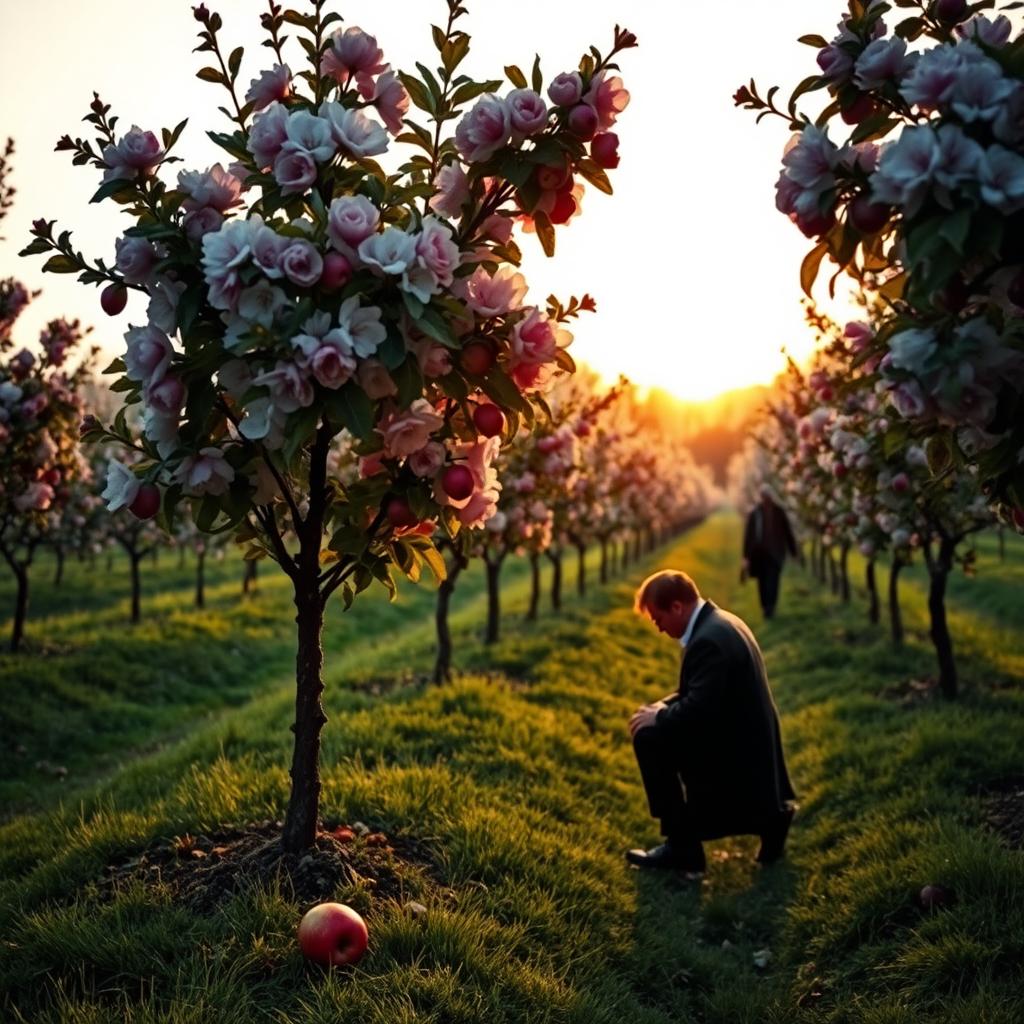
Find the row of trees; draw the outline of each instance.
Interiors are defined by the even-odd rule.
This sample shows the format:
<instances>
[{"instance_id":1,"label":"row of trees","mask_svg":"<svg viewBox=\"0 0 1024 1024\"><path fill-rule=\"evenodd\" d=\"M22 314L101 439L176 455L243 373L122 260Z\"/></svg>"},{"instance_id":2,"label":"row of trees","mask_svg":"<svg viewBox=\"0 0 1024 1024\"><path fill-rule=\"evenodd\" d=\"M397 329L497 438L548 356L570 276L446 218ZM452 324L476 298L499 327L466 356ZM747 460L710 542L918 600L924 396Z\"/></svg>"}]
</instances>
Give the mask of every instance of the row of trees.
<instances>
[{"instance_id":1,"label":"row of trees","mask_svg":"<svg viewBox=\"0 0 1024 1024\"><path fill-rule=\"evenodd\" d=\"M755 438L731 467L731 485L738 502L746 505L764 484L772 485L793 512L811 544L811 566L823 581L827 570L844 602L850 599L848 556L857 549L866 561L865 581L872 623L881 617L875 563L888 559L890 623L894 644L904 641L898 590L899 573L917 557L924 559L929 575L930 632L938 659L940 686L948 697L956 696L959 679L944 605L948 578L956 564L971 572L976 554L969 542L972 535L997 521L980 487L977 467L952 464L936 475L921 444L901 442L892 422L898 414L886 400L885 388L870 359L851 373L851 360L872 344L874 332L870 322L851 322L843 330L809 306L809 317L820 335L821 345L806 372L792 363L780 382Z\"/></svg>"},{"instance_id":2,"label":"row of trees","mask_svg":"<svg viewBox=\"0 0 1024 1024\"><path fill-rule=\"evenodd\" d=\"M833 39L810 33L800 40L817 50L817 69L795 89L785 110L775 105L775 88L762 97L753 81L736 92L736 102L765 116L781 116L797 133L786 147L776 204L814 243L800 271L807 294L825 260L852 277L872 298L872 331L845 354L844 367L869 366L887 407L884 444L891 450L910 446L923 451L933 475L941 479L972 469L983 496L1004 521L1024 532L1024 43L1024 37L1007 15L989 16L995 0L850 0ZM830 100L815 120L801 112L797 104L822 89ZM894 8L901 12L890 34Z\"/></svg>"}]
</instances>

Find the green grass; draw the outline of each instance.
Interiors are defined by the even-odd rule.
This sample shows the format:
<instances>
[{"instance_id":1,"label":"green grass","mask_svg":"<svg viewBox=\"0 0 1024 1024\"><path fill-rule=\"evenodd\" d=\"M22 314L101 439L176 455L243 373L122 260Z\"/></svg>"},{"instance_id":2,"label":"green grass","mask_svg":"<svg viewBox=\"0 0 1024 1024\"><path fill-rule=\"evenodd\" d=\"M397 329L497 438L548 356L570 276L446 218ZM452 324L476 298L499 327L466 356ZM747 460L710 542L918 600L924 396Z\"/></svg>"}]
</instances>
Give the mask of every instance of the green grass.
<instances>
[{"instance_id":1,"label":"green grass","mask_svg":"<svg viewBox=\"0 0 1024 1024\"><path fill-rule=\"evenodd\" d=\"M1024 549L1015 539L1003 565L983 550L980 576L951 586L951 617L965 692L954 705L930 698L907 704L884 694L934 672L922 590L916 578L903 587L908 646L896 653L857 602L845 608L793 566L785 572L781 617L761 626L753 587L736 582L737 521L720 515L582 601L567 592L564 614L521 622L526 587L521 567L510 573L504 640L488 651L475 639L483 615L479 573L461 583L455 599L456 662L467 672L446 688L403 686L373 694L363 685L430 669L432 593L406 588L396 606L373 599L330 621L323 813L423 839L437 863L434 875L400 864L406 896L429 907L423 919L356 886L335 893L365 912L371 931L371 951L356 969L327 975L304 964L293 942L300 909L278 887L246 891L213 917L187 913L164 888L127 887L108 900L99 884L104 866L160 837L279 816L286 797L292 699L288 594L264 581L257 600L237 602L237 568L226 568L208 617L188 612L187 585L167 589L164 621L143 636L122 631L123 601L97 602L87 614L66 609L32 625L37 635L103 661L108 687L148 656L135 687L166 671L164 712L118 684L113 727L80 756L81 788L61 802L56 782L0 831L0 1015L13 1021L130 1022L357 1021L378 1024L507 1022L829 1024L1012 1024L1024 1013L1024 867L1020 856L983 827L974 784L1020 771L1024 734L1020 578ZM670 689L679 655L630 611L632 590L644 573L665 564L691 571L706 594L750 621L762 639L801 805L786 862L764 872L754 868L750 836L711 844L707 881L696 887L628 870L621 851L654 838L624 725L633 707ZM35 655L18 666L3 662L7 694L38 670L45 704L32 722L29 699L14 699L34 744L52 730L74 735L62 719L61 695L73 693L80 728L94 728L109 694ZM912 898L925 882L942 882L958 895L949 909L924 914ZM22 769L9 784L21 800L32 774ZM162 736L160 750L118 754ZM104 755L124 762L99 772L92 762ZM206 706L193 693L196 678L211 692ZM770 949L768 967L755 967L754 952Z\"/></svg>"}]
</instances>

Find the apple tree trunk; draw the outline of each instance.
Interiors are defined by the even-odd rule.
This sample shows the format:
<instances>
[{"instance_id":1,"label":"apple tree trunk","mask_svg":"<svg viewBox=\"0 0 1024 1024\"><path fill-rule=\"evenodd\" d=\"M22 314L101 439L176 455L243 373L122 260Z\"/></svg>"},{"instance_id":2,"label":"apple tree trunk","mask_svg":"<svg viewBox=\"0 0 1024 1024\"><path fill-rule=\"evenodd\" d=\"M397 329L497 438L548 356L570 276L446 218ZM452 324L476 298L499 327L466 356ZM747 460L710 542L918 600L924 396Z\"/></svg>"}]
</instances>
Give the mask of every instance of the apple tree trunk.
<instances>
[{"instance_id":1,"label":"apple tree trunk","mask_svg":"<svg viewBox=\"0 0 1024 1024\"><path fill-rule=\"evenodd\" d=\"M839 566L840 586L841 599L845 603L849 603L851 595L848 567L849 551L849 545L844 543L841 547Z\"/></svg>"},{"instance_id":2,"label":"apple tree trunk","mask_svg":"<svg viewBox=\"0 0 1024 1024\"><path fill-rule=\"evenodd\" d=\"M197 552L196 582L195 601L195 607L200 608L205 608L205 562L206 552L203 550Z\"/></svg>"},{"instance_id":3,"label":"apple tree trunk","mask_svg":"<svg viewBox=\"0 0 1024 1024\"><path fill-rule=\"evenodd\" d=\"M577 592L579 596L584 596L586 592L586 545L578 542L576 545L577 555Z\"/></svg>"},{"instance_id":4,"label":"apple tree trunk","mask_svg":"<svg viewBox=\"0 0 1024 1024\"><path fill-rule=\"evenodd\" d=\"M485 634L485 644L491 644L496 643L499 637L500 627L500 577L502 561L500 557L485 556L487 591L487 618Z\"/></svg>"},{"instance_id":5,"label":"apple tree trunk","mask_svg":"<svg viewBox=\"0 0 1024 1024\"><path fill-rule=\"evenodd\" d=\"M869 621L873 624L878 624L880 616L879 601L876 578L875 561L873 558L867 561L865 578L869 601Z\"/></svg>"},{"instance_id":6,"label":"apple tree trunk","mask_svg":"<svg viewBox=\"0 0 1024 1024\"><path fill-rule=\"evenodd\" d=\"M939 681L943 696L953 700L958 694L958 677L953 648L946 615L945 598L949 574L952 569L956 540L951 538L942 538L937 557L928 556L929 580L929 593L930 633L939 663Z\"/></svg>"},{"instance_id":7,"label":"apple tree trunk","mask_svg":"<svg viewBox=\"0 0 1024 1024\"><path fill-rule=\"evenodd\" d=\"M553 567L553 572L550 596L552 609L556 611L561 611L562 585L562 554L561 550L554 551L549 549L545 554L551 562Z\"/></svg>"},{"instance_id":8,"label":"apple tree trunk","mask_svg":"<svg viewBox=\"0 0 1024 1024\"><path fill-rule=\"evenodd\" d=\"M63 582L66 558L63 544L57 544L54 548L56 563L56 568L53 583L55 587L61 586Z\"/></svg>"},{"instance_id":9,"label":"apple tree trunk","mask_svg":"<svg viewBox=\"0 0 1024 1024\"><path fill-rule=\"evenodd\" d=\"M904 634L899 598L898 582L900 572L905 564L899 556L894 556L890 569L888 589L888 599L891 633L894 646L898 648L902 646Z\"/></svg>"},{"instance_id":10,"label":"apple tree trunk","mask_svg":"<svg viewBox=\"0 0 1024 1024\"><path fill-rule=\"evenodd\" d=\"M539 553L530 551L529 558L531 573L531 588L528 608L525 618L529 621L536 621L540 601L541 581Z\"/></svg>"}]
</instances>

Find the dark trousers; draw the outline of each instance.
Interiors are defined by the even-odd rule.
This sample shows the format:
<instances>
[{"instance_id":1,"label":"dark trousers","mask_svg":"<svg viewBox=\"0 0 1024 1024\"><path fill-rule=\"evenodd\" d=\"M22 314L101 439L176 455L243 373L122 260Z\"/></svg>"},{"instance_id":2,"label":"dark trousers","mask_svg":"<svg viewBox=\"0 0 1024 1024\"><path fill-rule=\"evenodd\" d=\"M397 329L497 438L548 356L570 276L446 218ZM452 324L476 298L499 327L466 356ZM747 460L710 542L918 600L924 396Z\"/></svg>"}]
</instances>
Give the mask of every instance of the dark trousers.
<instances>
[{"instance_id":1,"label":"dark trousers","mask_svg":"<svg viewBox=\"0 0 1024 1024\"><path fill-rule=\"evenodd\" d=\"M657 727L647 727L638 731L633 738L634 749L648 801L651 815L661 820L661 832L681 853L689 870L700 871L705 870L705 858L702 845L703 833L686 798L686 791L681 775L684 767L674 746L668 742Z\"/></svg>"},{"instance_id":2,"label":"dark trousers","mask_svg":"<svg viewBox=\"0 0 1024 1024\"><path fill-rule=\"evenodd\" d=\"M774 614L778 598L782 563L766 560L758 568L758 590L763 613L766 619L771 618Z\"/></svg>"}]
</instances>

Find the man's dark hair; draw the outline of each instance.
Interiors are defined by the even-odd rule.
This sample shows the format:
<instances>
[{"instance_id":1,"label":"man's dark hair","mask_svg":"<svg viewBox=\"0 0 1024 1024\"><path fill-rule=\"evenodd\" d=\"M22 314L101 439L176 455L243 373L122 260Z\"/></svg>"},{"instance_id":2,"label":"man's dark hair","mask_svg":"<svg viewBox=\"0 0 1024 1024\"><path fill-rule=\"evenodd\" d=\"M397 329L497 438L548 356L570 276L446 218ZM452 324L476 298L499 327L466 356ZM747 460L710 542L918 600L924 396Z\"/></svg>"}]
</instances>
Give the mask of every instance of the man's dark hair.
<instances>
[{"instance_id":1,"label":"man's dark hair","mask_svg":"<svg viewBox=\"0 0 1024 1024\"><path fill-rule=\"evenodd\" d=\"M648 614L651 608L667 610L675 600L685 604L695 603L699 598L699 591L693 580L684 572L672 570L663 570L649 576L638 589L635 596L634 609L638 614Z\"/></svg>"}]
</instances>

